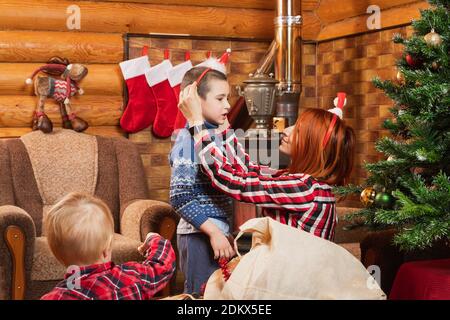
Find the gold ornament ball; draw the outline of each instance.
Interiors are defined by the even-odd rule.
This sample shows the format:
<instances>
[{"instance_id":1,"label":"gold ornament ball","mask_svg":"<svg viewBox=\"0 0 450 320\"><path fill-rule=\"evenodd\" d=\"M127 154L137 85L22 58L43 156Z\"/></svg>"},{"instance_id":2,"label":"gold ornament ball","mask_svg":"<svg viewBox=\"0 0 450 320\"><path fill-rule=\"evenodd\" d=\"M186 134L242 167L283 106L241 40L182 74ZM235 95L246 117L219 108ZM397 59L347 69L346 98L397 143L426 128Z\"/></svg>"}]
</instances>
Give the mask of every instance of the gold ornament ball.
<instances>
[{"instance_id":1,"label":"gold ornament ball","mask_svg":"<svg viewBox=\"0 0 450 320\"><path fill-rule=\"evenodd\" d=\"M437 70L438 70L440 66L439 63L435 62L432 62L432 69L436 71Z\"/></svg>"},{"instance_id":2,"label":"gold ornament ball","mask_svg":"<svg viewBox=\"0 0 450 320\"><path fill-rule=\"evenodd\" d=\"M400 71L399 70L396 76L397 81L402 85L404 85L406 82L406 80L403 73Z\"/></svg>"},{"instance_id":3,"label":"gold ornament ball","mask_svg":"<svg viewBox=\"0 0 450 320\"><path fill-rule=\"evenodd\" d=\"M361 201L366 207L371 205L375 201L376 193L375 189L372 187L366 187L362 192L360 196L360 199Z\"/></svg>"},{"instance_id":4,"label":"gold ornament ball","mask_svg":"<svg viewBox=\"0 0 450 320\"><path fill-rule=\"evenodd\" d=\"M436 47L442 44L443 41L441 37L438 33L437 34L433 28L431 31L431 32L426 35L425 35L424 39L425 41L429 46Z\"/></svg>"}]
</instances>

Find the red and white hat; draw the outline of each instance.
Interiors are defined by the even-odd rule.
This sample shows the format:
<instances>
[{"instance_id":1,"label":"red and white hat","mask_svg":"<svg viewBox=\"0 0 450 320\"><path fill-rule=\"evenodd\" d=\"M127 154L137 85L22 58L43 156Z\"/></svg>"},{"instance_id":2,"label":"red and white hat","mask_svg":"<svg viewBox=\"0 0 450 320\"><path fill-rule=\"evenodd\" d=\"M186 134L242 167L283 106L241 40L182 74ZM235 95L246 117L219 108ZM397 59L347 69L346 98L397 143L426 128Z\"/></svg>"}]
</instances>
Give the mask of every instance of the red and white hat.
<instances>
[{"instance_id":1,"label":"red and white hat","mask_svg":"<svg viewBox=\"0 0 450 320\"><path fill-rule=\"evenodd\" d=\"M210 57L205 61L196 66L197 67L206 67L208 68L204 71L202 73L198 78L196 81L198 84L205 75L207 73L211 70L215 70L224 73L222 74L226 74L226 64L228 61L229 57L231 53L231 49L229 47L224 54L218 59Z\"/></svg>"},{"instance_id":2,"label":"red and white hat","mask_svg":"<svg viewBox=\"0 0 450 320\"><path fill-rule=\"evenodd\" d=\"M343 117L343 107L346 105L347 101L346 97L346 93L342 92L338 92L337 96L334 100L334 102L335 108L327 110L330 112L334 114L334 115L322 142L322 146L324 149L327 145L330 139L333 130L337 121L337 117L339 117L342 121Z\"/></svg>"},{"instance_id":3,"label":"red and white hat","mask_svg":"<svg viewBox=\"0 0 450 320\"><path fill-rule=\"evenodd\" d=\"M224 54L218 59L214 57L210 57L203 62L195 66L198 67L205 67L221 72L225 74L227 73L226 66L227 63L231 54L231 50L229 47Z\"/></svg>"},{"instance_id":4,"label":"red and white hat","mask_svg":"<svg viewBox=\"0 0 450 320\"><path fill-rule=\"evenodd\" d=\"M343 117L343 108L346 104L347 102L346 93L344 92L338 92L337 96L334 100L334 104L335 108L327 110L330 112L337 115L342 121Z\"/></svg>"}]
</instances>

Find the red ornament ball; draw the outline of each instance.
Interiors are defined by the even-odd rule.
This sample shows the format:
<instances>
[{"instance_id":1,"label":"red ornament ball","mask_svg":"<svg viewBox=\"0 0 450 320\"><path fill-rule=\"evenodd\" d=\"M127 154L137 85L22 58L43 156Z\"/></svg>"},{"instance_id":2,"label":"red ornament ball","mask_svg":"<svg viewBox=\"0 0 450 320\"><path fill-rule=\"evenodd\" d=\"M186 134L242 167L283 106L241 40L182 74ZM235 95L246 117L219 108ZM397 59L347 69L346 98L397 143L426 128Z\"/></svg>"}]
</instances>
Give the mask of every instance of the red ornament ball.
<instances>
[{"instance_id":1,"label":"red ornament ball","mask_svg":"<svg viewBox=\"0 0 450 320\"><path fill-rule=\"evenodd\" d=\"M421 62L420 59L417 59L412 56L413 55L407 54L405 58L405 59L409 66L413 67L417 67L419 66Z\"/></svg>"}]
</instances>

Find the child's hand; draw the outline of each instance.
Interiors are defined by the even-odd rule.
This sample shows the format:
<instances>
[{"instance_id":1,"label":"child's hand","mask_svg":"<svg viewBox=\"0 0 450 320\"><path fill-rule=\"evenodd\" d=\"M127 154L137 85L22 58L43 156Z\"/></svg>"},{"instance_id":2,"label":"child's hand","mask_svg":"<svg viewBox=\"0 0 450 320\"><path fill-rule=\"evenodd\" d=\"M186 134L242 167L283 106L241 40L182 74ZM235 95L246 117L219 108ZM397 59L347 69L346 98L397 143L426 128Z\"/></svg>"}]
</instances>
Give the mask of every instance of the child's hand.
<instances>
[{"instance_id":1,"label":"child's hand","mask_svg":"<svg viewBox=\"0 0 450 320\"><path fill-rule=\"evenodd\" d=\"M235 240L233 236L234 235L229 234L227 237L228 241L229 241L231 246L234 247L234 240Z\"/></svg>"},{"instance_id":2,"label":"child's hand","mask_svg":"<svg viewBox=\"0 0 450 320\"><path fill-rule=\"evenodd\" d=\"M228 238L221 232L217 232L211 235L210 236L210 241L212 248L214 252L214 259L225 258L229 259L233 257L235 253L230 243L229 238Z\"/></svg>"},{"instance_id":3,"label":"child's hand","mask_svg":"<svg viewBox=\"0 0 450 320\"><path fill-rule=\"evenodd\" d=\"M233 257L235 253L231 244L229 240L216 225L209 220L207 220L200 226L200 230L209 236L211 245L214 252L214 259L223 258L229 258Z\"/></svg>"},{"instance_id":4,"label":"child's hand","mask_svg":"<svg viewBox=\"0 0 450 320\"><path fill-rule=\"evenodd\" d=\"M201 105L201 101L197 91L197 83L195 82L192 84L187 86L184 90L180 92L179 102L178 106L188 122L190 126L198 125L199 124L203 124L203 118Z\"/></svg>"},{"instance_id":5,"label":"child's hand","mask_svg":"<svg viewBox=\"0 0 450 320\"><path fill-rule=\"evenodd\" d=\"M149 247L149 241L151 237L151 236L155 235L159 235L158 233L150 232L147 235L145 240L143 244L138 247L138 250L140 254L145 255L146 252Z\"/></svg>"}]
</instances>

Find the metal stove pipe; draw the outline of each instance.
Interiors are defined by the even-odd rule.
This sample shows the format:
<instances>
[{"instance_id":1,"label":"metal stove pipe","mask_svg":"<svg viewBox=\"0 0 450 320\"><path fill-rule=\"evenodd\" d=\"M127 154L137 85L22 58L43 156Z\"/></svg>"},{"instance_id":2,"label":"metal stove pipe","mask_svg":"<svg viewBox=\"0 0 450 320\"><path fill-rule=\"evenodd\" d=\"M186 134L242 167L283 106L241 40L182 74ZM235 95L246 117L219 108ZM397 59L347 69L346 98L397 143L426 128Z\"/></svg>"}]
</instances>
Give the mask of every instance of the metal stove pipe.
<instances>
[{"instance_id":1,"label":"metal stove pipe","mask_svg":"<svg viewBox=\"0 0 450 320\"><path fill-rule=\"evenodd\" d=\"M281 94L277 102L277 107L276 116L287 118L286 126L293 125L297 119L300 94L302 89L301 66L302 49L301 28L302 21L301 12L301 0L277 0L277 16L275 19L275 39L278 48L275 63L275 78L279 81L278 88Z\"/></svg>"}]
</instances>

